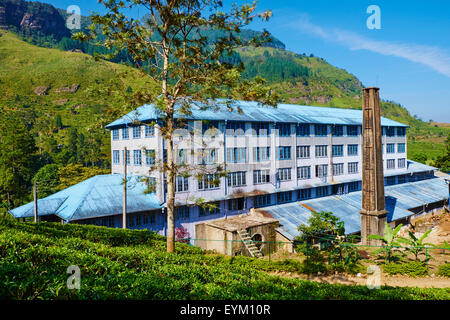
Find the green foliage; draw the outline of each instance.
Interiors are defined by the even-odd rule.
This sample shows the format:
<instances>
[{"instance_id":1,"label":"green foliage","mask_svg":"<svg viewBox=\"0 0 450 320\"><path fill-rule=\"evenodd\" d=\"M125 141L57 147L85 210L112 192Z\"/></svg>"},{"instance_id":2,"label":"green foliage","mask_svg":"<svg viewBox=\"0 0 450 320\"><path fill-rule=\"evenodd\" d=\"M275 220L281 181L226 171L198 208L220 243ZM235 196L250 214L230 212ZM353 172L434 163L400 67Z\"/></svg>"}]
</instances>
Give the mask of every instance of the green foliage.
<instances>
[{"instance_id":1,"label":"green foliage","mask_svg":"<svg viewBox=\"0 0 450 320\"><path fill-rule=\"evenodd\" d=\"M434 166L438 167L441 171L446 172L450 172L450 133L449 133L445 142L445 150L443 154L437 157L436 161L434 162Z\"/></svg>"},{"instance_id":2,"label":"green foliage","mask_svg":"<svg viewBox=\"0 0 450 320\"><path fill-rule=\"evenodd\" d=\"M34 166L35 160L34 154L36 150L35 142L29 131L28 125L23 118L21 113L0 110L0 133L0 201L6 201L10 208L19 203L25 198L28 193L28 187L33 176L35 168Z\"/></svg>"},{"instance_id":3,"label":"green foliage","mask_svg":"<svg viewBox=\"0 0 450 320\"><path fill-rule=\"evenodd\" d=\"M310 243L320 241L328 242L328 237L331 237L331 239L338 235L340 236L344 234L345 230L343 221L340 221L339 217L334 216L332 212L313 212L307 223L298 227L300 234L295 240L302 243Z\"/></svg>"},{"instance_id":4,"label":"green foliage","mask_svg":"<svg viewBox=\"0 0 450 320\"><path fill-rule=\"evenodd\" d=\"M450 263L446 263L439 266L438 274L442 276L449 277L450 277Z\"/></svg>"},{"instance_id":5,"label":"green foliage","mask_svg":"<svg viewBox=\"0 0 450 320\"><path fill-rule=\"evenodd\" d=\"M394 229L391 228L387 222L385 222L384 232L384 236L376 235L369 235L367 239L380 240L385 246L373 252L376 254L385 253L385 262L387 263L399 259L399 256L394 254L397 249L394 247L399 247L400 245L398 242L399 237L397 235L401 228L403 224L400 224Z\"/></svg>"},{"instance_id":6,"label":"green foliage","mask_svg":"<svg viewBox=\"0 0 450 320\"><path fill-rule=\"evenodd\" d=\"M104 174L108 174L111 172L107 169L104 169L96 167L84 167L80 164L70 164L63 167L58 168L59 183L56 189L58 190L62 190L73 185L81 182L91 177L98 175Z\"/></svg>"},{"instance_id":7,"label":"green foliage","mask_svg":"<svg viewBox=\"0 0 450 320\"><path fill-rule=\"evenodd\" d=\"M34 177L32 181L37 181L37 194L38 198L43 198L55 193L60 182L58 171L58 165L54 164L48 164L39 169L39 170Z\"/></svg>"},{"instance_id":8,"label":"green foliage","mask_svg":"<svg viewBox=\"0 0 450 320\"><path fill-rule=\"evenodd\" d=\"M428 265L422 262L418 261L411 261L413 262L401 263L390 263L383 265L383 270L390 275L400 274L403 275L408 275L413 277L420 276L428 275Z\"/></svg>"},{"instance_id":9,"label":"green foliage","mask_svg":"<svg viewBox=\"0 0 450 320\"><path fill-rule=\"evenodd\" d=\"M430 229L424 233L420 238L417 238L410 230L409 233L409 238L400 237L399 236L398 241L407 245L408 246L404 248L413 254L414 254L416 261L420 261L420 255L426 255L425 261L428 261L431 257L424 247L425 246L429 246L434 247L434 245L429 243L423 243L424 239L428 236L431 231L431 229Z\"/></svg>"},{"instance_id":10,"label":"green foliage","mask_svg":"<svg viewBox=\"0 0 450 320\"><path fill-rule=\"evenodd\" d=\"M235 299L239 300L254 299L395 299L450 299L450 289L428 289L383 287L379 290L371 290L364 286L355 286L333 285L268 275L266 271L289 270L294 272L301 267L301 263L291 260L272 262L266 260L243 257L210 256L203 254L199 248L179 243L175 245L176 254L165 253L165 238L148 231L113 229L95 226L48 223L23 223L1 219L0 224L0 284L0 299L77 299L92 300L102 299ZM81 270L81 290L70 290L66 288L67 276L66 270L69 265L78 265Z\"/></svg>"}]
</instances>

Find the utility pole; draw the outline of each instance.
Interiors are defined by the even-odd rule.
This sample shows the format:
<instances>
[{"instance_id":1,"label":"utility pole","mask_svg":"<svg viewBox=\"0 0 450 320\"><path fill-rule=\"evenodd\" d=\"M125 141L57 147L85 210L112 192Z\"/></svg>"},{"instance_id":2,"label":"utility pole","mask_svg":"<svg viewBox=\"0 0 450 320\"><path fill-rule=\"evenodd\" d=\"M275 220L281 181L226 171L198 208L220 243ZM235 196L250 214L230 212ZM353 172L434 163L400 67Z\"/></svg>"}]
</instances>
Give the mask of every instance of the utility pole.
<instances>
[{"instance_id":1,"label":"utility pole","mask_svg":"<svg viewBox=\"0 0 450 320\"><path fill-rule=\"evenodd\" d=\"M37 182L35 179L34 184L33 190L34 204L34 222L37 223L38 221L38 212L37 195Z\"/></svg>"},{"instance_id":2,"label":"utility pole","mask_svg":"<svg viewBox=\"0 0 450 320\"><path fill-rule=\"evenodd\" d=\"M124 181L123 194L123 215L122 228L125 229L126 229L126 224L127 204L127 149L128 148L124 147L123 166Z\"/></svg>"}]
</instances>

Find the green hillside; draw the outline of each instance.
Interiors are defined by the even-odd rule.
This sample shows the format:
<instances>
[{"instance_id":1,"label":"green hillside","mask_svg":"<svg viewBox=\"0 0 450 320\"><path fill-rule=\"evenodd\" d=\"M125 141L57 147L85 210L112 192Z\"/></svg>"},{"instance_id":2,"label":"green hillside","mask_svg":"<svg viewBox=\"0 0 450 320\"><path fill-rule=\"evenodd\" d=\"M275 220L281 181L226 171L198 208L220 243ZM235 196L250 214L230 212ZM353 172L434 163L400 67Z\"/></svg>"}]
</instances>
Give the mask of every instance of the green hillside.
<instances>
[{"instance_id":1,"label":"green hillside","mask_svg":"<svg viewBox=\"0 0 450 320\"><path fill-rule=\"evenodd\" d=\"M17 222L0 218L0 284L0 299L86 299L90 300L119 299L147 299L170 300L176 299L241 300L253 299L270 300L363 299L440 299L445 300L450 298L450 289L429 289L382 287L377 290L371 290L365 286L333 285L269 275L266 271L301 271L301 263L291 260L272 262L262 259L208 255L198 248L179 243L176 244L176 253L168 254L165 250L165 238L147 231L112 229L104 227L49 223L42 222L38 224ZM71 264L80 267L81 278L79 290L69 290L66 285L68 276L66 270Z\"/></svg>"},{"instance_id":2,"label":"green hillside","mask_svg":"<svg viewBox=\"0 0 450 320\"><path fill-rule=\"evenodd\" d=\"M24 111L29 118L29 124L37 142L40 152L53 152L51 148L54 143L49 146L48 139L54 139L56 144L60 145L66 142L67 133L70 128L75 128L89 138L101 139L93 147L103 149L102 162L107 166L109 162L103 157L109 157L109 136L102 127L108 122L112 121L122 114L111 112L113 108L121 109L124 113L134 108L130 101L123 98L122 93L127 92L131 93L146 86L151 93L157 95L154 84L144 84L143 76L137 71L126 66L105 61L95 61L93 57L85 54L38 47L23 41L14 33L6 32L0 38L0 104L3 109L14 109ZM55 122L58 114L62 121L62 128L55 128Z\"/></svg>"}]
</instances>

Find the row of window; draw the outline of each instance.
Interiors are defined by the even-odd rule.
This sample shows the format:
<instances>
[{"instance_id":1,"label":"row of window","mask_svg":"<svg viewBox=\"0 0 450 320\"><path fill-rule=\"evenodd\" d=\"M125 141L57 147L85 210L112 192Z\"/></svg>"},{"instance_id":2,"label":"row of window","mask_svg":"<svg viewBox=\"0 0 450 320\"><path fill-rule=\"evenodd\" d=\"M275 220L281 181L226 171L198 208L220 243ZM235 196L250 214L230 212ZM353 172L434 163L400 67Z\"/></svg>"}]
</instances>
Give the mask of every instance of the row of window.
<instances>
[{"instance_id":1,"label":"row of window","mask_svg":"<svg viewBox=\"0 0 450 320\"><path fill-rule=\"evenodd\" d=\"M259 195L254 197L254 205L256 208L285 203L295 201L300 201L310 199L312 198L312 190L315 189L315 197L323 197L328 196L332 194L344 194L361 190L361 182L355 181L350 183L335 185L330 187L326 186L305 189L301 189L294 191L277 192L275 198L270 194ZM296 199L293 198L296 193Z\"/></svg>"},{"instance_id":2,"label":"row of window","mask_svg":"<svg viewBox=\"0 0 450 320\"><path fill-rule=\"evenodd\" d=\"M227 163L247 163L247 148L227 148ZM217 162L216 149L203 149L199 152L198 159L198 163L203 164L212 164ZM253 147L253 158L255 162L266 161L270 161L270 147ZM296 157L299 159L311 158L311 146L296 146ZM278 149L278 160L290 160L292 157L290 146L280 146ZM188 149L179 149L175 155L176 161L179 164L187 162ZM317 145L315 148L315 157L328 157L328 145ZM145 150L145 165L155 165L155 150ZM344 145L332 145L332 156L337 157L344 156ZM358 144L347 144L347 156L358 156ZM138 166L142 165L142 150L133 150L134 161L134 165ZM119 150L113 150L113 164L120 164L120 155ZM406 148L405 143L399 143L397 146L397 153L406 153ZM387 144L387 153L395 153L395 144ZM130 151L127 149L127 164L131 164L129 159ZM123 150L122 157L123 159Z\"/></svg>"},{"instance_id":3,"label":"row of window","mask_svg":"<svg viewBox=\"0 0 450 320\"><path fill-rule=\"evenodd\" d=\"M324 124L317 124L313 125L307 124L299 124L295 126L295 132L297 136L306 137L314 133L314 136L328 136L328 125ZM358 136L360 130L358 125L331 125L330 133L335 137L344 136L344 127L346 127L346 136ZM113 129L112 132L113 140L119 140L119 130L122 130L122 139L129 139L130 129L132 130L132 135L133 139L137 139L141 138L142 130L142 126L134 126L120 129ZM245 121L228 121L226 125L226 135L236 136L245 135L246 129ZM253 131L259 136L270 135L270 125L266 122L255 122L250 125ZM217 133L218 121L203 121L202 126L202 135L208 134L212 135ZM402 127L383 127L383 134L390 137L395 136L406 136L406 129ZM278 132L278 136L286 137L292 134L292 127L290 123L277 123L275 127ZM153 137L155 133L154 126L150 125L144 125L144 137ZM312 126L314 130L310 130Z\"/></svg>"},{"instance_id":4,"label":"row of window","mask_svg":"<svg viewBox=\"0 0 450 320\"><path fill-rule=\"evenodd\" d=\"M132 126L131 128L124 128L120 129L122 134L122 140L126 140L130 138L130 129L132 130L132 135L133 139L138 139L142 137L142 126ZM144 128L144 137L153 137L155 134L154 126L149 125L145 125ZM113 140L119 140L119 129L114 129L113 128L112 133Z\"/></svg>"}]
</instances>

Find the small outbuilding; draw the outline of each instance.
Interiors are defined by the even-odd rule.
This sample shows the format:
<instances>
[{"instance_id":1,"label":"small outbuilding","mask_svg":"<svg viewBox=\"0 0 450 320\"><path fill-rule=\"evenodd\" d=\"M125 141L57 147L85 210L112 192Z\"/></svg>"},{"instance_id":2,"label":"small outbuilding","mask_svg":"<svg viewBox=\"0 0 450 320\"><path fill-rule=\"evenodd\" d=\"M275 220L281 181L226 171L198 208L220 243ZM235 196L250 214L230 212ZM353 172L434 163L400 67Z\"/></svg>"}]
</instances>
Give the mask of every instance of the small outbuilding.
<instances>
[{"instance_id":1,"label":"small outbuilding","mask_svg":"<svg viewBox=\"0 0 450 320\"><path fill-rule=\"evenodd\" d=\"M212 220L202 223L196 225L196 239L194 245L206 250L211 250L218 253L232 256L243 255L255 257L259 257L267 255L276 251L278 247L276 236L276 230L279 225L279 221L269 216L251 209L250 213L223 219Z\"/></svg>"}]
</instances>

